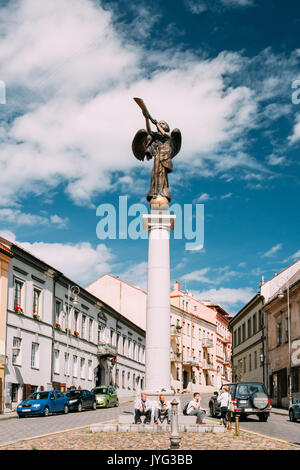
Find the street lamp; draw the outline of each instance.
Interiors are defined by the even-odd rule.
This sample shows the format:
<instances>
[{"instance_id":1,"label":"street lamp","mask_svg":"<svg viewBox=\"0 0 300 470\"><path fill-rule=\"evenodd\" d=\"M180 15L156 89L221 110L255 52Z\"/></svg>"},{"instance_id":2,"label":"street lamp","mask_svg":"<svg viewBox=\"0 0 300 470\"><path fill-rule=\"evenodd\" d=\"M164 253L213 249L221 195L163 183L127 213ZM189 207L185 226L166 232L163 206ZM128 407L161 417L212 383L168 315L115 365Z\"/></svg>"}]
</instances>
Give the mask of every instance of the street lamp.
<instances>
[{"instance_id":1,"label":"street lamp","mask_svg":"<svg viewBox=\"0 0 300 470\"><path fill-rule=\"evenodd\" d=\"M289 401L289 407L292 406L293 401L292 396L292 387L291 366L291 350L290 321L290 309L289 288L289 283L287 280L287 286L286 284L287 292L287 301L288 321L288 349L289 369L289 385L288 389ZM283 288L281 288L278 294L278 298L283 299L285 295L282 289Z\"/></svg>"}]
</instances>

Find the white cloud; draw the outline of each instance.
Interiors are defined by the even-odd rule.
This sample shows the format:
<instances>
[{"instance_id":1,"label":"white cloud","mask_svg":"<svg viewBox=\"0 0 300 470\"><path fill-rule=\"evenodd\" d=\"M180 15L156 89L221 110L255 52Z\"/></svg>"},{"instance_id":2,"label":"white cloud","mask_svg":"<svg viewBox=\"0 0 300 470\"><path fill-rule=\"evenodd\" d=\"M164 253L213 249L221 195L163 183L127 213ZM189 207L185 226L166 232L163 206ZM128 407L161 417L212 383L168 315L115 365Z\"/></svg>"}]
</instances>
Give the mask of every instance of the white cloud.
<instances>
[{"instance_id":1,"label":"white cloud","mask_svg":"<svg viewBox=\"0 0 300 470\"><path fill-rule=\"evenodd\" d=\"M275 255L282 247L282 244L280 243L274 246L269 250L262 255L264 257L271 257Z\"/></svg>"},{"instance_id":2,"label":"white cloud","mask_svg":"<svg viewBox=\"0 0 300 470\"><path fill-rule=\"evenodd\" d=\"M32 243L26 242L16 242L22 247L55 268L63 272L64 274L82 285L86 285L110 270L110 263L113 259L112 252L103 244L99 244L95 249L89 242L83 242L72 244L36 242Z\"/></svg>"},{"instance_id":3,"label":"white cloud","mask_svg":"<svg viewBox=\"0 0 300 470\"><path fill-rule=\"evenodd\" d=\"M230 288L221 288L217 289L213 288L208 290L198 291L193 291L193 295L197 298L201 300L209 300L213 303L219 304L225 308L231 309L241 303L245 304L256 294L252 288L236 288L238 289Z\"/></svg>"},{"instance_id":4,"label":"white cloud","mask_svg":"<svg viewBox=\"0 0 300 470\"><path fill-rule=\"evenodd\" d=\"M222 200L227 199L232 197L233 193L229 192L229 193L222 195L221 195L220 199Z\"/></svg>"},{"instance_id":5,"label":"white cloud","mask_svg":"<svg viewBox=\"0 0 300 470\"><path fill-rule=\"evenodd\" d=\"M299 259L300 259L300 250L298 250L298 251L294 253L294 254L290 256L285 260L284 261L284 262L293 261L293 262Z\"/></svg>"},{"instance_id":6,"label":"white cloud","mask_svg":"<svg viewBox=\"0 0 300 470\"><path fill-rule=\"evenodd\" d=\"M42 225L47 226L51 224L59 228L65 228L68 223L68 218L62 218L55 214L48 217L35 214L24 213L19 209L4 208L0 210L0 221L10 225L21 226L33 226Z\"/></svg>"},{"instance_id":7,"label":"white cloud","mask_svg":"<svg viewBox=\"0 0 300 470\"><path fill-rule=\"evenodd\" d=\"M191 54L172 51L150 53L140 45L130 43L113 27L111 13L90 0L73 0L71 9L69 0L54 0L42 5L33 0L21 0L2 9L2 20L3 31L0 41L1 76L10 86L13 95L18 92L19 117L6 126L0 146L0 203L8 206L30 194L42 194L61 183L65 184L67 194L78 204L91 204L91 198L98 193L110 190L112 186L112 174L117 171L127 173L144 165L134 158L131 151L131 141L136 131L145 124L132 96L142 96L154 117L167 119L172 127L180 127L183 137L182 151L177 159L177 166L192 165L207 174L219 174L232 168L261 168L254 159L232 150L228 156L223 152L224 148L230 149L233 141L243 142L246 130L254 126L257 110L255 93L245 86L227 87L223 77L239 70L243 62L239 54L224 52L214 58L205 60ZM147 69L151 61L153 69Z\"/></svg>"},{"instance_id":8,"label":"white cloud","mask_svg":"<svg viewBox=\"0 0 300 470\"><path fill-rule=\"evenodd\" d=\"M212 199L210 195L207 193L203 193L193 201L195 202L193 203L201 202L199 203L203 202L207 202L207 201Z\"/></svg>"},{"instance_id":9,"label":"white cloud","mask_svg":"<svg viewBox=\"0 0 300 470\"><path fill-rule=\"evenodd\" d=\"M273 153L266 158L268 164L272 166L275 166L287 164L287 162L286 157L282 156L279 156Z\"/></svg>"},{"instance_id":10,"label":"white cloud","mask_svg":"<svg viewBox=\"0 0 300 470\"><path fill-rule=\"evenodd\" d=\"M300 139L300 114L297 114L294 126L292 135L289 136L289 142L290 144L294 144L298 142Z\"/></svg>"},{"instance_id":11,"label":"white cloud","mask_svg":"<svg viewBox=\"0 0 300 470\"><path fill-rule=\"evenodd\" d=\"M218 268L210 268L208 267L188 273L182 276L182 280L185 281L196 282L200 282L204 284L209 284L216 285L228 280L234 277L239 275L239 273L230 269L228 266ZM210 276L206 275L210 272Z\"/></svg>"}]
</instances>

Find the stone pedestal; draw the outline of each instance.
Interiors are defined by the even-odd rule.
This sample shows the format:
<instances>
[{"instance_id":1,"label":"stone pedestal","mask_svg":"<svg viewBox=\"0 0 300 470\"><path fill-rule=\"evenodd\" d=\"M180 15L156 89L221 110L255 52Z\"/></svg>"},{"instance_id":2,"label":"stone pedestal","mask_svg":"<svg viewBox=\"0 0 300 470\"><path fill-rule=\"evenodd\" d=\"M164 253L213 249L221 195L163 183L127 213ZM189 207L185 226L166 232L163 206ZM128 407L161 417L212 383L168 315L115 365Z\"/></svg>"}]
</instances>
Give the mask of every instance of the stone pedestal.
<instances>
[{"instance_id":1,"label":"stone pedestal","mask_svg":"<svg viewBox=\"0 0 300 470\"><path fill-rule=\"evenodd\" d=\"M170 215L168 206L152 204L150 214L143 216L143 228L149 232L148 269L147 306L146 321L146 346L145 369L145 381L144 392L148 395L156 396L162 393L166 396L173 394L170 384L170 254L169 249L170 231L174 229L175 215Z\"/></svg>"}]
</instances>

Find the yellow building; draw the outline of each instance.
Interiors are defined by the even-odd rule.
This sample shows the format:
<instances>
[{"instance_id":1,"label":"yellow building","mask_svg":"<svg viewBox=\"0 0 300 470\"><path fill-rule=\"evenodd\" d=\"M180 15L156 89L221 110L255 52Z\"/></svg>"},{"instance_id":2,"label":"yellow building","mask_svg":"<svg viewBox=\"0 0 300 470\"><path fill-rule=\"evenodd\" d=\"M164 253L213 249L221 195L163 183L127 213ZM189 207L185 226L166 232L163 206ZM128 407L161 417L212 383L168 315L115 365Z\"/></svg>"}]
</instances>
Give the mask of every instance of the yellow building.
<instances>
[{"instance_id":1,"label":"yellow building","mask_svg":"<svg viewBox=\"0 0 300 470\"><path fill-rule=\"evenodd\" d=\"M9 264L13 256L8 246L3 243L0 237L0 413L4 413L4 379L6 359L6 328L7 308L8 286L8 274Z\"/></svg>"}]
</instances>

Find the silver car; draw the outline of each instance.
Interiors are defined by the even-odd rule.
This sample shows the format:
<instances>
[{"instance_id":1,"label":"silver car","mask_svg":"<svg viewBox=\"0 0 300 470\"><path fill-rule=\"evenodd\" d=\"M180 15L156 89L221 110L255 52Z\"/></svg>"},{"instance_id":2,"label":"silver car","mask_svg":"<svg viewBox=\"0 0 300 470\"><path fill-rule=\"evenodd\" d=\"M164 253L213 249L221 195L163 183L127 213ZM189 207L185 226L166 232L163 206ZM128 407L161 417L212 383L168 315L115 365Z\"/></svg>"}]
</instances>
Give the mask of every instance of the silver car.
<instances>
[{"instance_id":1,"label":"silver car","mask_svg":"<svg viewBox=\"0 0 300 470\"><path fill-rule=\"evenodd\" d=\"M297 400L289 409L289 417L290 421L294 422L298 420L296 419L300 419L300 400Z\"/></svg>"}]
</instances>

